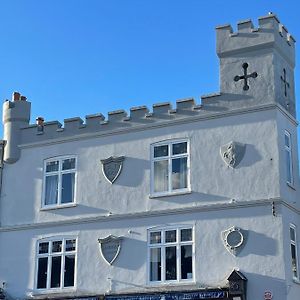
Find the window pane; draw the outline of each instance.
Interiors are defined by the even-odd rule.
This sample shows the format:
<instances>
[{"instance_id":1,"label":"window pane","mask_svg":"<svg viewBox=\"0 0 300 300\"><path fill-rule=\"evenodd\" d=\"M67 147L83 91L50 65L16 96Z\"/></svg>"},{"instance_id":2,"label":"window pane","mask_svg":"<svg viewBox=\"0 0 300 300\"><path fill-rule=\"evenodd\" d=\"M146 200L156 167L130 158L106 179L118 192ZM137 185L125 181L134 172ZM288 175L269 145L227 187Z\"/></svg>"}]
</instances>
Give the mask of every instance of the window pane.
<instances>
[{"instance_id":1,"label":"window pane","mask_svg":"<svg viewBox=\"0 0 300 300\"><path fill-rule=\"evenodd\" d=\"M75 256L73 255L66 255L65 258L65 262L64 279L64 287L67 287L74 286L74 276L75 260Z\"/></svg>"},{"instance_id":2,"label":"window pane","mask_svg":"<svg viewBox=\"0 0 300 300\"><path fill-rule=\"evenodd\" d=\"M39 254L48 253L49 243L47 242L43 242L45 243L39 243Z\"/></svg>"},{"instance_id":3,"label":"window pane","mask_svg":"<svg viewBox=\"0 0 300 300\"><path fill-rule=\"evenodd\" d=\"M188 229L182 229L181 232L181 240L182 242L187 241L192 241L192 229L190 228Z\"/></svg>"},{"instance_id":4,"label":"window pane","mask_svg":"<svg viewBox=\"0 0 300 300\"><path fill-rule=\"evenodd\" d=\"M65 251L75 251L76 249L76 240L74 239L72 240L67 240L66 243L66 247Z\"/></svg>"},{"instance_id":5,"label":"window pane","mask_svg":"<svg viewBox=\"0 0 300 300\"><path fill-rule=\"evenodd\" d=\"M172 145L172 151L173 155L185 153L187 153L187 142L182 142L184 143L177 143Z\"/></svg>"},{"instance_id":6,"label":"window pane","mask_svg":"<svg viewBox=\"0 0 300 300\"><path fill-rule=\"evenodd\" d=\"M171 231L166 231L165 234L165 242L168 243L172 242L176 242L176 230L169 230Z\"/></svg>"},{"instance_id":7,"label":"window pane","mask_svg":"<svg viewBox=\"0 0 300 300\"><path fill-rule=\"evenodd\" d=\"M38 261L38 270L37 287L38 289L45 288L46 288L47 280L47 272L48 258L46 257L44 258L39 258Z\"/></svg>"},{"instance_id":8,"label":"window pane","mask_svg":"<svg viewBox=\"0 0 300 300\"><path fill-rule=\"evenodd\" d=\"M174 189L178 189L187 188L187 158L185 157L183 158L172 159L172 188Z\"/></svg>"},{"instance_id":9,"label":"window pane","mask_svg":"<svg viewBox=\"0 0 300 300\"><path fill-rule=\"evenodd\" d=\"M45 196L45 205L57 204L58 190L58 176L56 175L52 176L48 176L46 177Z\"/></svg>"},{"instance_id":10,"label":"window pane","mask_svg":"<svg viewBox=\"0 0 300 300\"><path fill-rule=\"evenodd\" d=\"M289 135L285 134L285 147L286 145L289 149L290 145L290 139Z\"/></svg>"},{"instance_id":11,"label":"window pane","mask_svg":"<svg viewBox=\"0 0 300 300\"><path fill-rule=\"evenodd\" d=\"M160 281L161 279L161 248L151 248L150 251L150 281Z\"/></svg>"},{"instance_id":12,"label":"window pane","mask_svg":"<svg viewBox=\"0 0 300 300\"><path fill-rule=\"evenodd\" d=\"M290 228L290 239L295 242L295 229L291 227Z\"/></svg>"},{"instance_id":13,"label":"window pane","mask_svg":"<svg viewBox=\"0 0 300 300\"><path fill-rule=\"evenodd\" d=\"M184 245L186 246L181 246L181 279L192 279L193 275L192 264L192 245Z\"/></svg>"},{"instance_id":14,"label":"window pane","mask_svg":"<svg viewBox=\"0 0 300 300\"><path fill-rule=\"evenodd\" d=\"M61 203L68 203L73 202L74 196L74 189L75 177L75 173L68 173L62 175L62 196Z\"/></svg>"},{"instance_id":15,"label":"window pane","mask_svg":"<svg viewBox=\"0 0 300 300\"><path fill-rule=\"evenodd\" d=\"M286 150L285 153L286 151L286 161L287 177L287 182L292 183L292 178L291 161L290 152Z\"/></svg>"},{"instance_id":16,"label":"window pane","mask_svg":"<svg viewBox=\"0 0 300 300\"><path fill-rule=\"evenodd\" d=\"M54 253L61 252L62 250L62 241L54 241L52 244L52 252Z\"/></svg>"},{"instance_id":17,"label":"window pane","mask_svg":"<svg viewBox=\"0 0 300 300\"><path fill-rule=\"evenodd\" d=\"M172 247L167 247L165 248L166 252L166 270L165 277L166 275L166 280L175 280L177 279L176 260L176 246Z\"/></svg>"},{"instance_id":18,"label":"window pane","mask_svg":"<svg viewBox=\"0 0 300 300\"><path fill-rule=\"evenodd\" d=\"M296 246L292 244L291 247L292 264L292 268L293 276L296 278L298 278L297 265L296 247Z\"/></svg>"},{"instance_id":19,"label":"window pane","mask_svg":"<svg viewBox=\"0 0 300 300\"><path fill-rule=\"evenodd\" d=\"M168 191L168 161L166 160L161 160L163 161L158 161L154 162L154 190L155 192L159 192Z\"/></svg>"},{"instance_id":20,"label":"window pane","mask_svg":"<svg viewBox=\"0 0 300 300\"><path fill-rule=\"evenodd\" d=\"M61 268L61 256L54 256L56 257L52 257L52 261L51 276L51 288L56 288L60 287Z\"/></svg>"},{"instance_id":21,"label":"window pane","mask_svg":"<svg viewBox=\"0 0 300 300\"><path fill-rule=\"evenodd\" d=\"M161 243L161 232L151 232L150 235L150 244L154 244Z\"/></svg>"},{"instance_id":22,"label":"window pane","mask_svg":"<svg viewBox=\"0 0 300 300\"><path fill-rule=\"evenodd\" d=\"M168 156L168 145L161 145L163 146L158 146L154 147L154 157L159 157Z\"/></svg>"},{"instance_id":23,"label":"window pane","mask_svg":"<svg viewBox=\"0 0 300 300\"><path fill-rule=\"evenodd\" d=\"M76 169L75 168L75 158L69 158L71 159L67 159L63 160L62 166L62 170Z\"/></svg>"},{"instance_id":24,"label":"window pane","mask_svg":"<svg viewBox=\"0 0 300 300\"><path fill-rule=\"evenodd\" d=\"M59 167L59 161L50 161L52 162L47 162L46 165L46 172L51 172L58 171Z\"/></svg>"}]
</instances>

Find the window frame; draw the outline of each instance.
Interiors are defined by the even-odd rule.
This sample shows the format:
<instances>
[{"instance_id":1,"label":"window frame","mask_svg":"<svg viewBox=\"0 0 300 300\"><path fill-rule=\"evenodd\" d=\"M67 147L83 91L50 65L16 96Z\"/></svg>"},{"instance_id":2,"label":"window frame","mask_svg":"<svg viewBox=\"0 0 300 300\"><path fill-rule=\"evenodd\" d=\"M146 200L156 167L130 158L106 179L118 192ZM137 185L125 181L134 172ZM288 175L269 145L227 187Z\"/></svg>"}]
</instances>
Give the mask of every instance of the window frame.
<instances>
[{"instance_id":1,"label":"window frame","mask_svg":"<svg viewBox=\"0 0 300 300\"><path fill-rule=\"evenodd\" d=\"M36 293L53 292L72 291L76 290L77 286L77 265L78 243L78 237L73 235L69 236L53 236L39 239L36 241L35 260L35 265L34 290ZM63 286L64 284L65 256L69 254L75 256L74 265L74 285L65 287ZM61 266L60 283L61 287L55 287L51 288L51 275L49 277L48 274L51 274L52 269L52 264L51 257L62 257ZM47 265L47 271L46 288L37 288L38 282L39 258L46 257L48 258ZM55 253L51 253L52 247L52 243L55 241L62 241L62 251ZM65 251L66 240L75 240L75 250L71 251ZM39 254L39 247L40 243L48 243L48 253Z\"/></svg>"},{"instance_id":2,"label":"window frame","mask_svg":"<svg viewBox=\"0 0 300 300\"><path fill-rule=\"evenodd\" d=\"M44 160L43 169L43 181L42 198L41 209L43 210L67 207L74 206L76 205L77 177L77 162L78 160L76 155L63 155L65 156L60 156L49 158ZM70 173L74 173L74 189L73 202L61 203L62 199L62 176L63 174L67 174ZM46 204L46 177L51 176L51 174L53 175L57 174L58 176L58 186L57 203L53 204ZM62 170L62 162L65 160L69 159L73 159L74 157L75 161L75 165L74 169ZM58 171L49 172L47 173L46 171L47 163L51 162L55 162L53 161L57 161L59 162L59 166Z\"/></svg>"},{"instance_id":3,"label":"window frame","mask_svg":"<svg viewBox=\"0 0 300 300\"><path fill-rule=\"evenodd\" d=\"M289 243L291 263L292 279L298 282L299 282L299 263L298 254L297 237L297 227L295 224L291 223L290 222L289 229L289 237L290 243ZM294 276L293 267L292 257L292 253L291 248L293 246L295 247L295 251L296 269L297 276ZM293 229L295 239L293 240L292 240L290 232L292 228L292 231Z\"/></svg>"},{"instance_id":4,"label":"window frame","mask_svg":"<svg viewBox=\"0 0 300 300\"><path fill-rule=\"evenodd\" d=\"M188 284L194 283L196 281L195 270L195 226L187 224L188 225L175 226L157 227L151 228L147 230L147 277L147 284L157 286L157 285ZM192 245L192 278L185 279L181 279L181 246L185 245ZM173 280L166 280L165 276L166 270L165 255L165 251L166 247L171 247L176 245L176 271L177 279ZM152 281L150 277L151 249L154 248L161 248L161 280ZM192 240L180 242L180 234L182 229L192 229ZM175 230L176 230L176 242L170 242L166 243L164 237L165 239L165 232ZM150 235L154 232L161 232L161 243L150 244Z\"/></svg>"},{"instance_id":5,"label":"window frame","mask_svg":"<svg viewBox=\"0 0 300 300\"><path fill-rule=\"evenodd\" d=\"M284 155L285 159L286 177L286 181L288 185L293 186L294 186L293 166L293 162L292 147L292 141L291 134L289 131L285 130L284 137ZM289 161L289 166L287 163L286 157L286 153L288 153L290 162ZM286 146L286 138L288 138L289 143L289 147L287 144ZM288 180L288 172L291 179L291 181Z\"/></svg>"},{"instance_id":6,"label":"window frame","mask_svg":"<svg viewBox=\"0 0 300 300\"><path fill-rule=\"evenodd\" d=\"M179 138L177 139L173 139L160 141L155 143L151 144L150 158L151 162L150 189L150 197L154 197L165 196L180 194L191 193L190 174L190 142L188 138ZM187 187L179 189L172 189L172 159L182 158L187 156ZM162 161L167 159L168 163L168 190L160 192L155 192L154 167L154 163L157 161ZM172 145L175 144L184 143L185 141L187 144L187 152L182 154L177 154L173 155L171 149L172 151ZM168 154L167 156L155 158L154 155L154 151L155 147L159 146L163 146L168 144Z\"/></svg>"}]
</instances>

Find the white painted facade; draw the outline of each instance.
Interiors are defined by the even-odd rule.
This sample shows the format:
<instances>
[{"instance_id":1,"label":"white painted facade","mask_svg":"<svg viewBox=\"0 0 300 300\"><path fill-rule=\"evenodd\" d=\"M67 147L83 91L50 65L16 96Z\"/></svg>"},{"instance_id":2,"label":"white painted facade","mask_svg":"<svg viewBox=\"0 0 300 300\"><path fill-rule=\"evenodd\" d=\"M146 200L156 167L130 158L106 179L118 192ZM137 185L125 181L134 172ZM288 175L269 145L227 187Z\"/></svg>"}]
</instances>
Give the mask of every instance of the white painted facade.
<instances>
[{"instance_id":1,"label":"white painted facade","mask_svg":"<svg viewBox=\"0 0 300 300\"><path fill-rule=\"evenodd\" d=\"M110 112L106 121L101 114L86 117L85 123L79 118L66 119L63 127L57 122L42 122L38 125L29 125L30 103L15 93L14 100L4 102L4 147L0 209L0 281L7 299L28 299L102 297L109 295L139 295L143 293L224 290L227 296L218 299L232 299L227 279L233 270L238 270L248 279L246 296L248 300L264 299L265 291L271 291L274 300L295 300L300 296L300 224L299 183L294 82L294 40L281 25L275 15L269 15L259 19L259 29L253 29L251 21L239 22L237 33L233 33L229 25L217 27L217 52L220 59L221 93L202 97L202 105L196 105L193 99L179 100L175 110L167 103L154 105L152 113L145 107L132 108L129 116L123 111ZM152 282L150 278L149 249L149 232L156 229L161 231L182 228L192 228L193 271L188 280ZM37 289L38 257L38 241L64 239L76 239L74 287ZM153 192L153 147L171 142L187 142L187 185L184 189L158 194ZM45 162L51 158L76 158L74 201L63 205L45 206ZM240 228L246 232L243 247L237 255L232 255L225 247L220 234L233 226ZM111 235L123 237L119 255L110 266L101 255L98 240ZM233 168L226 165L220 154L220 147L232 141L245 144L245 153L240 163ZM111 157L125 157L119 177L111 185L103 174L101 160ZM297 278L293 278L290 231L291 223L295 226L298 253ZM291 172L292 182L288 184L285 144L285 131L290 133ZM242 74L245 61L248 65L248 73L257 72L257 76L248 79L249 90L243 90L244 80L234 81L234 77ZM289 85L286 97L283 81L283 68ZM241 293L238 299L246 299Z\"/></svg>"}]
</instances>

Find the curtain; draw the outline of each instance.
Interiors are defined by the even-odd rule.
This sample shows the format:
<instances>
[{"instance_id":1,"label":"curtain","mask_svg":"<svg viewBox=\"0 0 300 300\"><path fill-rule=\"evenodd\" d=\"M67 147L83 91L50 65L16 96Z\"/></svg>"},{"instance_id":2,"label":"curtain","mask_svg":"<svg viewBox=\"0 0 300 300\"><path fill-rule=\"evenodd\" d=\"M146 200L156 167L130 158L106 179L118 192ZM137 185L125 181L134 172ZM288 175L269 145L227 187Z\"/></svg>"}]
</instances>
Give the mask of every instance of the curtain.
<instances>
[{"instance_id":1,"label":"curtain","mask_svg":"<svg viewBox=\"0 0 300 300\"><path fill-rule=\"evenodd\" d=\"M45 205L57 204L58 188L58 175L54 175L52 176L46 176L46 180L45 197Z\"/></svg>"}]
</instances>

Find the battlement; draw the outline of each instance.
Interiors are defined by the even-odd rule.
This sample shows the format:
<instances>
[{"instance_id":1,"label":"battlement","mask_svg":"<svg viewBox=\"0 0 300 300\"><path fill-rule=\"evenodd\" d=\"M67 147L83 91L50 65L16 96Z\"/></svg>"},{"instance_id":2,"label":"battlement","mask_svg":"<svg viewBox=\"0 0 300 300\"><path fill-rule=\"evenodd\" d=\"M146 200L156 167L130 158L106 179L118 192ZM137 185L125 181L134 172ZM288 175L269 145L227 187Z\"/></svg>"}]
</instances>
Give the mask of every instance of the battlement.
<instances>
[{"instance_id":1,"label":"battlement","mask_svg":"<svg viewBox=\"0 0 300 300\"><path fill-rule=\"evenodd\" d=\"M43 141L50 139L70 137L76 135L93 133L98 132L103 132L103 133L117 130L123 130L127 128L136 128L140 126L145 126L155 124L159 124L166 121L172 121L192 116L196 116L200 114L207 114L201 105L197 105L192 97L186 99L181 99L176 101L176 108L172 107L171 103L168 102L153 104L152 113L147 106L132 107L129 114L124 110L119 110L108 112L107 120L101 113L86 116L84 121L78 117L69 118L64 120L63 124L57 121L44 122L44 117L38 117L36 120L36 124L32 124L21 129L22 133L22 144Z\"/></svg>"},{"instance_id":2,"label":"battlement","mask_svg":"<svg viewBox=\"0 0 300 300\"><path fill-rule=\"evenodd\" d=\"M237 27L237 32L234 32L230 24L216 27L217 39L217 53L220 58L234 55L243 52L270 48L274 47L285 57L293 68L295 64L295 39L280 22L276 15L269 13L269 15L259 18L258 21L259 27L256 29L250 19L238 22Z\"/></svg>"}]
</instances>

